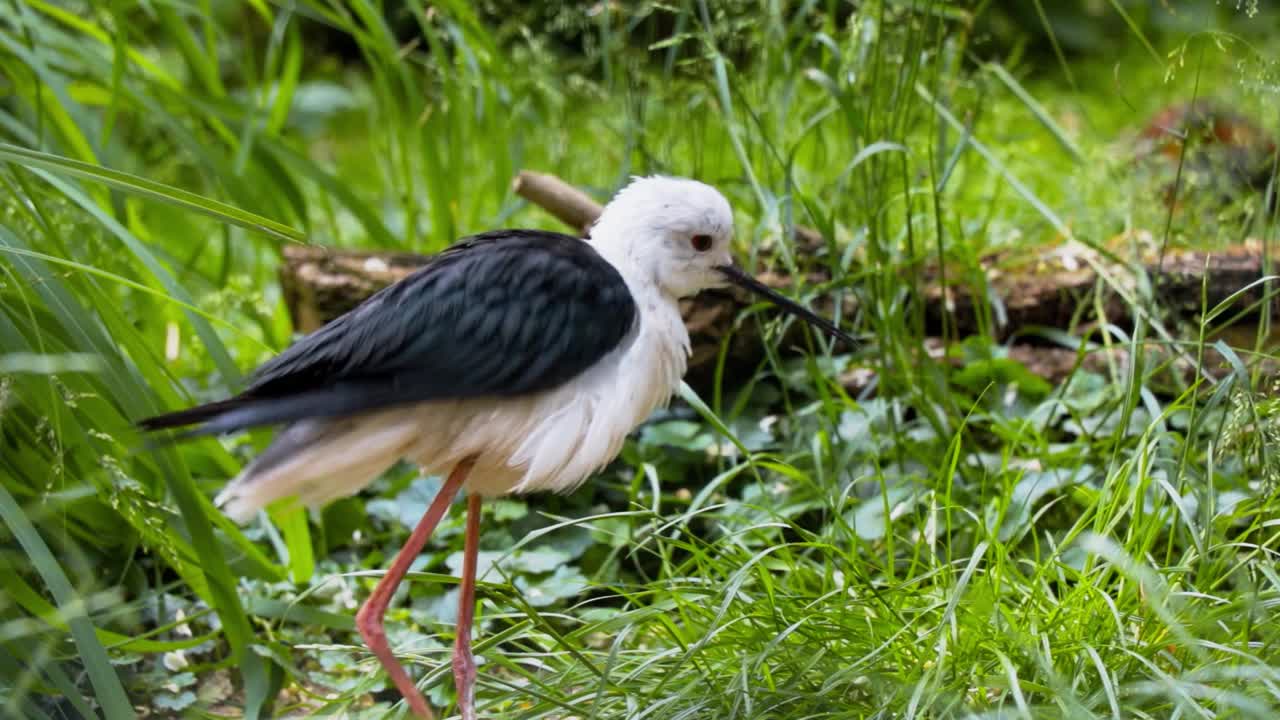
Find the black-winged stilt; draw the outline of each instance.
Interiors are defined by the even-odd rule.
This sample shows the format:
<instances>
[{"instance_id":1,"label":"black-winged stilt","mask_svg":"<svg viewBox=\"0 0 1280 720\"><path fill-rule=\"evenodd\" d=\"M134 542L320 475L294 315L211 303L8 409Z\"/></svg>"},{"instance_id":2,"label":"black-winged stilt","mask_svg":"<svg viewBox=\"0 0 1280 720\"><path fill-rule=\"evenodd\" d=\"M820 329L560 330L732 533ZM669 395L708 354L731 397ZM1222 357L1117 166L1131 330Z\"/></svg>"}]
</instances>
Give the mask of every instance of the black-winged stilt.
<instances>
[{"instance_id":1,"label":"black-winged stilt","mask_svg":"<svg viewBox=\"0 0 1280 720\"><path fill-rule=\"evenodd\" d=\"M273 443L228 484L216 502L241 523L272 501L293 496L312 507L359 490L400 459L409 459L430 473L448 476L443 487L356 617L358 630L417 716L432 717L426 701L391 651L381 622L393 593L460 489L468 492L465 547L453 667L462 719L473 720L475 668L470 647L481 498L511 493L572 490L617 455L627 435L678 390L689 353L689 341L677 299L733 283L755 292L810 323L852 343L847 334L733 266L730 250L733 222L729 202L714 188L693 180L651 176L634 180L617 194L592 228L590 241L545 231L505 230L475 235L439 254L429 264L297 342L259 368L247 390L228 399L140 421L146 430L194 426L179 437L226 433L262 425L285 425Z\"/></svg>"}]
</instances>

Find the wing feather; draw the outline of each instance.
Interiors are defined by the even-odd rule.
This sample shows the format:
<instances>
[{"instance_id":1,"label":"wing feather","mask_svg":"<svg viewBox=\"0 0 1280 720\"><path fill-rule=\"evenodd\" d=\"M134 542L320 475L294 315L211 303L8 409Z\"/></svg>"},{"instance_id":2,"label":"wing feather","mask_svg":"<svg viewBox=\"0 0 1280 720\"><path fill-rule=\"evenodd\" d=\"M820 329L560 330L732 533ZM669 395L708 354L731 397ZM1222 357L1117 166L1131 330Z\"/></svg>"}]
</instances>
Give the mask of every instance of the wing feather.
<instances>
[{"instance_id":1,"label":"wing feather","mask_svg":"<svg viewBox=\"0 0 1280 720\"><path fill-rule=\"evenodd\" d=\"M254 426L292 422L306 418L346 415L409 403L488 396L513 396L548 390L572 379L617 347L629 335L639 311L620 274L585 241L559 233L511 229L474 236L436 256L428 265L370 297L364 303L305 337L257 369L246 391L229 399L143 420L140 425L149 430L203 423L187 435L224 433Z\"/></svg>"}]
</instances>

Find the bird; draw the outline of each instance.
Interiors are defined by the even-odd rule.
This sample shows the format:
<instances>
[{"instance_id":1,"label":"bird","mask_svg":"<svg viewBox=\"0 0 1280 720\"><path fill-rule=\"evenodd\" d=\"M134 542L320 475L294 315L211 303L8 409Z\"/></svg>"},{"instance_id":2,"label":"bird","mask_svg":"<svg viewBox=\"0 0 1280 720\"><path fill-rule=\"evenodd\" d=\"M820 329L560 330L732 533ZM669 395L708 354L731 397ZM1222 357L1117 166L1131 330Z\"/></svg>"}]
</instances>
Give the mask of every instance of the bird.
<instances>
[{"instance_id":1,"label":"bird","mask_svg":"<svg viewBox=\"0 0 1280 720\"><path fill-rule=\"evenodd\" d=\"M678 393L691 347L677 301L701 291L737 285L856 348L857 342L837 326L763 284L732 261L733 215L729 201L716 188L694 179L653 175L632 178L616 193L584 238L541 230L511 229L488 231L459 240L411 274L377 292L345 314L302 337L257 368L243 391L226 399L139 420L144 432L176 431L171 441L279 425L274 440L222 489L214 501L233 521L247 523L269 504L290 499L313 509L360 490L402 459L446 480L356 617L358 631L416 717L433 718L427 701L391 651L382 622L392 595L459 493L466 494L464 551L452 665L461 719L474 720L476 669L471 649L480 512L484 498L541 491L569 493L617 457L629 433Z\"/></svg>"}]
</instances>

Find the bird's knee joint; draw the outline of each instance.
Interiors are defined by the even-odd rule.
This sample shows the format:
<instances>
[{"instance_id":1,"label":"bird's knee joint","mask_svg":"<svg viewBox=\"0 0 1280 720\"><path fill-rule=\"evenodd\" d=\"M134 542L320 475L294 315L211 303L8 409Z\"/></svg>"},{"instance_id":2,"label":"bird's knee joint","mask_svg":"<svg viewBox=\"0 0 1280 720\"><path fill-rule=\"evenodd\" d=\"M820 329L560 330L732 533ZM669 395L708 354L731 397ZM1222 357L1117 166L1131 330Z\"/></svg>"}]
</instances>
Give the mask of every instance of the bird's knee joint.
<instances>
[{"instance_id":1,"label":"bird's knee joint","mask_svg":"<svg viewBox=\"0 0 1280 720\"><path fill-rule=\"evenodd\" d=\"M455 673L462 674L468 674L475 671L476 666L472 655L468 653L461 653L455 652L452 658L452 666Z\"/></svg>"},{"instance_id":2,"label":"bird's knee joint","mask_svg":"<svg viewBox=\"0 0 1280 720\"><path fill-rule=\"evenodd\" d=\"M386 636L385 632L381 626L366 625L358 624L357 628L361 636L370 647L380 646L386 644Z\"/></svg>"},{"instance_id":3,"label":"bird's knee joint","mask_svg":"<svg viewBox=\"0 0 1280 720\"><path fill-rule=\"evenodd\" d=\"M357 629L363 638L368 642L372 642L376 640L385 640L386 634L380 617L376 614L371 615L365 612L363 608L356 615L356 625Z\"/></svg>"}]
</instances>

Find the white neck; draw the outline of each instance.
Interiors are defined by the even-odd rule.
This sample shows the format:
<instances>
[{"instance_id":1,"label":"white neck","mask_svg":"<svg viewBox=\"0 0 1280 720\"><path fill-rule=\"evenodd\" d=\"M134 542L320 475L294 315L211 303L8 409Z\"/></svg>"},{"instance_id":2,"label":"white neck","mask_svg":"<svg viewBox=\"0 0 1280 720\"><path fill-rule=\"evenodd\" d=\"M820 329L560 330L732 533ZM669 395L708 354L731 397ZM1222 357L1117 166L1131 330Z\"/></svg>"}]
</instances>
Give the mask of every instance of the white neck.
<instances>
[{"instance_id":1,"label":"white neck","mask_svg":"<svg viewBox=\"0 0 1280 720\"><path fill-rule=\"evenodd\" d=\"M656 269L656 261L645 252L645 248L652 247L653 242L645 242L646 238L633 237L634 232L622 228L604 227L597 226L593 229L592 246L622 274L634 296L641 285L660 292Z\"/></svg>"},{"instance_id":2,"label":"white neck","mask_svg":"<svg viewBox=\"0 0 1280 720\"><path fill-rule=\"evenodd\" d=\"M655 277L656 262L642 250L654 243L630 237L626 231L618 232L597 226L593 233L592 245L622 276L637 306L639 326L630 351L636 361L654 370L650 380L654 389L664 394L663 401L678 389L680 380L685 372L690 351L690 340L679 309L678 298L665 291ZM642 361L639 355L648 355Z\"/></svg>"}]
</instances>

